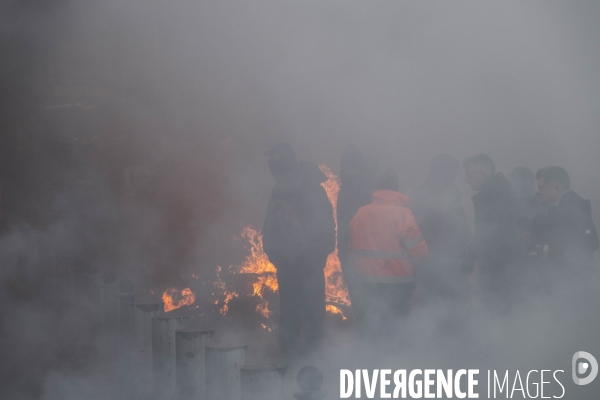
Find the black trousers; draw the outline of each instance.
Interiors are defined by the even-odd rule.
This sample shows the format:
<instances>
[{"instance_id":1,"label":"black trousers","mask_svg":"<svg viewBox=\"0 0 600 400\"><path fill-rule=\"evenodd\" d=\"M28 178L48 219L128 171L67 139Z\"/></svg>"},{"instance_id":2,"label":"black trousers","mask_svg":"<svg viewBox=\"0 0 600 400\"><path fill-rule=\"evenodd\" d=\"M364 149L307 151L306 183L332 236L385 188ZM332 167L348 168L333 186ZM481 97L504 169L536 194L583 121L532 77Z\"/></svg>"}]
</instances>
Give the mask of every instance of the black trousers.
<instances>
[{"instance_id":1,"label":"black trousers","mask_svg":"<svg viewBox=\"0 0 600 400\"><path fill-rule=\"evenodd\" d=\"M281 352L285 355L295 355L303 348L302 343L304 338L304 351L318 351L321 347L322 340L324 333L324 324L326 315L325 294L325 282L323 269L326 261L322 262L306 262L277 266L277 275L280 297L280 316L278 342Z\"/></svg>"}]
</instances>

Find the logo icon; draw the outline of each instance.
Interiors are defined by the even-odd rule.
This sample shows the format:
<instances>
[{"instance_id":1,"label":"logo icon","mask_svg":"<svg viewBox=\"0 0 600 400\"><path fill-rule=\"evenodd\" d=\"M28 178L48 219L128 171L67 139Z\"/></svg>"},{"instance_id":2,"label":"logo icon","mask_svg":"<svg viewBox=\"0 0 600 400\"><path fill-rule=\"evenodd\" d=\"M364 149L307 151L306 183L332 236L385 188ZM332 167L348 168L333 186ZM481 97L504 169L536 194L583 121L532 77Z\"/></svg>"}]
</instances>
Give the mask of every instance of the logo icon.
<instances>
[{"instance_id":1,"label":"logo icon","mask_svg":"<svg viewBox=\"0 0 600 400\"><path fill-rule=\"evenodd\" d=\"M597 361L594 356L587 352L583 351L578 351L573 355L572 362L572 377L575 384L580 385L586 385L592 382L596 377L598 373L598 365ZM577 377L588 373L586 372L590 371L588 376L584 378Z\"/></svg>"}]
</instances>

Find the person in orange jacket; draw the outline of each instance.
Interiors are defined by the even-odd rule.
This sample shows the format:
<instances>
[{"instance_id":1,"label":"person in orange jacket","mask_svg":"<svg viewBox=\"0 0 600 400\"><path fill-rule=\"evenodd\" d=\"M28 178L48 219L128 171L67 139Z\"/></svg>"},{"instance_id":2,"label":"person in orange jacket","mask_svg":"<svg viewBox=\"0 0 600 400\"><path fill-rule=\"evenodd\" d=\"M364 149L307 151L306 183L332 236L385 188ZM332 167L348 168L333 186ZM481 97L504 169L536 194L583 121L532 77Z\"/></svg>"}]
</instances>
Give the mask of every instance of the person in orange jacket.
<instances>
[{"instance_id":1,"label":"person in orange jacket","mask_svg":"<svg viewBox=\"0 0 600 400\"><path fill-rule=\"evenodd\" d=\"M394 169L386 169L383 173L373 197L372 203L360 208L350 223L350 240L349 247L364 294L364 303L357 315L359 334L373 338L391 337L396 331L396 323L401 323L409 313L411 299L415 286L415 267L427 257L428 249L414 216L408 207L411 198L399 192L399 179Z\"/></svg>"}]
</instances>

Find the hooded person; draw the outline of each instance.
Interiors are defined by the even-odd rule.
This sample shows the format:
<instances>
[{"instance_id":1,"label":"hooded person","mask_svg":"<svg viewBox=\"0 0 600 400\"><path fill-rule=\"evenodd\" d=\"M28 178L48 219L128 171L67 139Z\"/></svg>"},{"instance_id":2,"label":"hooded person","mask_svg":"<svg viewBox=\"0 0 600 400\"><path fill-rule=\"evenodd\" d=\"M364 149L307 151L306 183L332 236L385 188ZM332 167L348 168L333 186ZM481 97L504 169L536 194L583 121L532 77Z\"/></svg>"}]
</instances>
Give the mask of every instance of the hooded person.
<instances>
[{"instance_id":1,"label":"hooded person","mask_svg":"<svg viewBox=\"0 0 600 400\"><path fill-rule=\"evenodd\" d=\"M323 335L323 327L326 313L325 302L325 286L324 271L328 255L335 250L335 226L332 207L324 188L320 185L328 179L315 164L307 162L298 162L295 154L290 145L286 143L279 143L265 153L269 158L269 168L276 182L269 201L262 231L264 251L277 269L277 275L280 297L279 348L284 355L294 355L301 351L303 337L306 350L319 350Z\"/></svg>"},{"instance_id":2,"label":"hooded person","mask_svg":"<svg viewBox=\"0 0 600 400\"><path fill-rule=\"evenodd\" d=\"M371 196L375 186L369 176L363 157L359 149L351 143L343 153L341 158L340 173L341 187L338 195L337 208L338 238L338 254L352 307L353 312L357 314L361 302L360 287L354 266L349 258L350 256L348 246L350 240L349 229L350 222L360 207L367 205L371 202Z\"/></svg>"},{"instance_id":3,"label":"hooded person","mask_svg":"<svg viewBox=\"0 0 600 400\"><path fill-rule=\"evenodd\" d=\"M426 302L445 309L443 313L445 320L459 322L458 315L464 315L469 306L470 294L468 275L473 270L467 259L467 249L471 233L461 202L460 190L454 184L460 170L460 162L448 154L438 154L432 159L427 181L414 192L410 208L413 212L427 245L429 253L423 272L420 277L424 288Z\"/></svg>"},{"instance_id":4,"label":"hooded person","mask_svg":"<svg viewBox=\"0 0 600 400\"><path fill-rule=\"evenodd\" d=\"M416 221L408 206L411 198L399 192L399 179L394 169L385 169L372 197L372 202L360 208L350 223L350 240L349 247L364 296L364 306L357 318L360 335L373 339L387 339L398 338L397 327L401 328L409 312L412 295L415 285L415 267L427 257L427 246Z\"/></svg>"}]
</instances>

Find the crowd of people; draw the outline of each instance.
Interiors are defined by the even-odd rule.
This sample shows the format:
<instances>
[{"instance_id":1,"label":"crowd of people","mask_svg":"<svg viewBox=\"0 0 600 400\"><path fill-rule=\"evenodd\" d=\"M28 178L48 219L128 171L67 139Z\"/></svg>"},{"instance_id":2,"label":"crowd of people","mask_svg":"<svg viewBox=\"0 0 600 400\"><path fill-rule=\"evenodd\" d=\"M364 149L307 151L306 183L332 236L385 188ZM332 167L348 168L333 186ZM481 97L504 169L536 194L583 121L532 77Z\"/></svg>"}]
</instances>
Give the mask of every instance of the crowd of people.
<instances>
[{"instance_id":1,"label":"crowd of people","mask_svg":"<svg viewBox=\"0 0 600 400\"><path fill-rule=\"evenodd\" d=\"M473 191L474 227L472 233L464 211L456 182L462 164L449 154L439 154L434 157L425 183L409 195L401 192L399 178L393 169L381 169L376 161L363 156L356 146L350 145L342 155L340 173L341 186L337 204L338 252L359 336L373 340L401 337L406 318L418 302L434 309L450 325L460 323L472 312L472 292L475 285L485 314L495 318L507 318L535 295L543 296L563 310L595 304L597 287L594 254L599 244L590 203L571 190L569 176L565 169L557 166L544 167L535 173L524 167L517 167L508 177L497 171L493 159L484 153L472 156L463 161L465 181ZM328 255L334 250L336 233L331 205L321 184L328 179L315 164L298 161L289 143L278 143L266 153L271 172L276 182L268 205L263 231L264 250L277 269L280 297L279 347L284 354L295 354L302 350L314 351L320 349L325 317L325 285L323 271Z\"/></svg>"}]
</instances>

